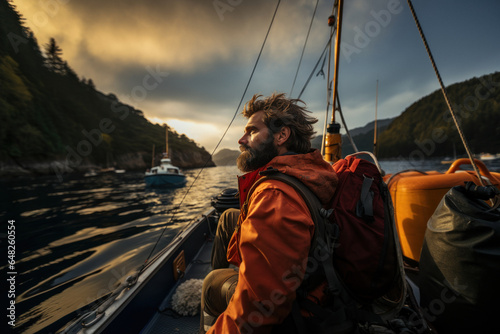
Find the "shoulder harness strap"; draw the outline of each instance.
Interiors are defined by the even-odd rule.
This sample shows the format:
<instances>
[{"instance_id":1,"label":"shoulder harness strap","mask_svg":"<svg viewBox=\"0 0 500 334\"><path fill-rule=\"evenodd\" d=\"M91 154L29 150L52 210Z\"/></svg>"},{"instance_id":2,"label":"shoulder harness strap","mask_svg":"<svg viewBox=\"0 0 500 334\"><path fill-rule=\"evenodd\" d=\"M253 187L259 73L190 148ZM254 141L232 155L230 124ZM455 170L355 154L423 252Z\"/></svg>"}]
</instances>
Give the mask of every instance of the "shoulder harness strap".
<instances>
[{"instance_id":1,"label":"shoulder harness strap","mask_svg":"<svg viewBox=\"0 0 500 334\"><path fill-rule=\"evenodd\" d=\"M270 179L278 180L294 188L297 192L304 200L311 214L312 219L315 225L315 229L309 254L311 261L317 261L323 267L328 285L328 292L334 296L341 296L342 299L349 299L348 296L341 292L346 289L340 289L342 285L338 278L335 270L333 266L333 255L336 243L339 233L338 225L330 223L327 218L332 214L333 210L327 210L323 208L319 200L315 194L297 178L284 174L273 168L270 168L259 173L264 177L259 178L254 184L248 194L247 201L251 194L260 183ZM311 273L306 272L305 282Z\"/></svg>"}]
</instances>

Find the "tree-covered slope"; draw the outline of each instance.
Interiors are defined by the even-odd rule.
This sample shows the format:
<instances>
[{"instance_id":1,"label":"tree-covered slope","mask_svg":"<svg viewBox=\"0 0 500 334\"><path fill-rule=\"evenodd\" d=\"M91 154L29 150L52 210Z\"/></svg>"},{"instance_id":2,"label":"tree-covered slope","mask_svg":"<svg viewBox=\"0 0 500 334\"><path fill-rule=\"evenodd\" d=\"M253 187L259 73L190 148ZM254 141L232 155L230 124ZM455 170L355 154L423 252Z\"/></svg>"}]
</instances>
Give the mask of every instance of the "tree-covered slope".
<instances>
[{"instance_id":1,"label":"tree-covered slope","mask_svg":"<svg viewBox=\"0 0 500 334\"><path fill-rule=\"evenodd\" d=\"M425 156L441 156L452 155L454 145L458 155L466 153L456 127L446 105L442 92L438 90L414 103L392 122L385 131L380 134L378 147L380 157L384 158L414 155ZM489 152L494 153L500 152L500 71L492 74L487 75L451 85L447 89L448 95L463 131L473 153Z\"/></svg>"},{"instance_id":2,"label":"tree-covered slope","mask_svg":"<svg viewBox=\"0 0 500 334\"><path fill-rule=\"evenodd\" d=\"M395 118L383 120L378 124L378 137L377 146L379 158L400 158L421 160L426 157L435 157L452 156L455 149L457 155L465 155L465 150L456 127L440 89L415 102ZM500 71L477 78L473 78L447 87L447 92L465 137L473 153L478 154L485 152L494 153L500 153ZM360 151L373 151L374 123L370 122L366 126L350 130L354 142ZM346 135L342 135L342 154L346 155L354 152L351 144ZM318 136L312 141L313 147L320 148L322 137Z\"/></svg>"},{"instance_id":3,"label":"tree-covered slope","mask_svg":"<svg viewBox=\"0 0 500 334\"><path fill-rule=\"evenodd\" d=\"M156 152L159 153L165 149L165 125L153 124L146 119L141 111L122 103L112 94L106 95L96 90L91 79L81 79L63 59L63 52L52 39L42 46L43 52L32 32L23 25L23 20L12 4L4 0L0 0L0 142L0 167L15 165L31 169L39 168L41 162L66 171L81 170L93 165L104 167L112 166L129 169L142 169L151 166L152 145L156 145ZM184 135L180 135L169 128L169 141L170 153L173 163L184 168L203 166L208 159L208 165L213 165L208 152Z\"/></svg>"}]
</instances>

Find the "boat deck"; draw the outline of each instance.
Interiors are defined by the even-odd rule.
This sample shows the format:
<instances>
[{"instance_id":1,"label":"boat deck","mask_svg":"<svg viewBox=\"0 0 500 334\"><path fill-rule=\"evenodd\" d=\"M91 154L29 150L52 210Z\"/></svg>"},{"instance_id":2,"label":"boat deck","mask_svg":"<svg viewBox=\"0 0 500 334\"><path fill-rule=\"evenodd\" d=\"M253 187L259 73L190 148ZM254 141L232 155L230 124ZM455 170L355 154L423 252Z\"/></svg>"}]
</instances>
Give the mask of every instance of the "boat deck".
<instances>
[{"instance_id":1,"label":"boat deck","mask_svg":"<svg viewBox=\"0 0 500 334\"><path fill-rule=\"evenodd\" d=\"M172 298L178 285L190 279L202 279L210 272L211 268L210 261L212 245L212 240L206 240L200 250L191 263L187 264L186 271L184 277L180 279L171 291L166 297L159 309L141 333L146 334L163 334L180 333L184 334L199 333L200 315L192 316L182 316L173 311L171 307Z\"/></svg>"}]
</instances>

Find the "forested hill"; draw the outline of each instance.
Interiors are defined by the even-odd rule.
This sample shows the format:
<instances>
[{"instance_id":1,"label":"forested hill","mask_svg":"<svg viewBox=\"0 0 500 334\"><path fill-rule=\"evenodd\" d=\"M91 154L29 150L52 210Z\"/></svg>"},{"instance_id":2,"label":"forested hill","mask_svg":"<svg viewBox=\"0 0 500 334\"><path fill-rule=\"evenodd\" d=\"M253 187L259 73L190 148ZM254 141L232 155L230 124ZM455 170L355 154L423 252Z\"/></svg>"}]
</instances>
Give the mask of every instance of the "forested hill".
<instances>
[{"instance_id":1,"label":"forested hill","mask_svg":"<svg viewBox=\"0 0 500 334\"><path fill-rule=\"evenodd\" d=\"M457 156L465 156L465 150L440 89L412 104L397 117L378 121L378 139L377 146L378 158L397 158L422 160L428 157L439 157L452 156L455 149ZM447 87L447 92L453 107L473 154L488 153L500 153L500 71L477 78L473 78ZM373 151L374 143L374 122L370 122L366 126L350 130L353 140L359 151ZM347 136L342 135L342 155L347 155L355 152ZM318 136L312 140L313 147L320 149L322 136Z\"/></svg>"},{"instance_id":2,"label":"forested hill","mask_svg":"<svg viewBox=\"0 0 500 334\"><path fill-rule=\"evenodd\" d=\"M452 156L454 147L458 156L465 154L465 150L457 130L446 105L440 89L412 104L399 116L380 134L378 144L379 158L401 157L415 159L421 159L427 157ZM496 153L500 152L500 71L495 73L453 84L446 88L450 101L460 123L465 136L473 153L478 154L482 152Z\"/></svg>"},{"instance_id":3,"label":"forested hill","mask_svg":"<svg viewBox=\"0 0 500 334\"><path fill-rule=\"evenodd\" d=\"M23 25L23 18L15 9L13 4L4 0L0 0L0 141L0 174L14 173L22 171L49 173L64 173L84 170L94 167L111 167L143 170L151 166L152 158L152 148L154 143L157 154L165 150L165 125L153 124L143 116L143 112L121 102L112 94L104 94L96 90L91 79L80 78L63 58L63 52L54 40L46 41L41 48L32 32ZM174 164L183 168L199 167L205 164L211 154L184 135L180 135L173 129L169 129L169 152ZM159 163L159 154L155 157Z\"/></svg>"}]
</instances>

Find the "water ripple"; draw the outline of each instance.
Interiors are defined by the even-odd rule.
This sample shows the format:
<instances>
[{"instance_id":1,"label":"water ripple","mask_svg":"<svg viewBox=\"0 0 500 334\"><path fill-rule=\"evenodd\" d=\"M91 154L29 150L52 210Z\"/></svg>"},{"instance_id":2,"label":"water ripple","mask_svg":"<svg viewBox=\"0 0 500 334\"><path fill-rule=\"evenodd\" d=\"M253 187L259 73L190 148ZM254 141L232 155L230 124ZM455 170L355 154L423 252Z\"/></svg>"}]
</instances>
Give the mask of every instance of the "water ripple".
<instances>
[{"instance_id":1,"label":"water ripple","mask_svg":"<svg viewBox=\"0 0 500 334\"><path fill-rule=\"evenodd\" d=\"M199 173L197 169L185 171L188 182L186 187L175 189L150 189L145 187L142 173L111 174L88 178L76 178L60 183L52 178L33 178L19 179L2 185L6 192L2 194L2 203L11 203L0 207L0 213L4 219L15 219L18 251L16 262L18 291L16 305L19 316L16 323L16 330L23 333L34 333L42 330L56 332L75 316L82 308L95 303L112 291L124 277L131 274L141 266L157 242L156 252L166 246L187 223L198 217L210 207L210 199L228 187L236 187L236 166L205 169L187 194L187 191Z\"/></svg>"}]
</instances>

